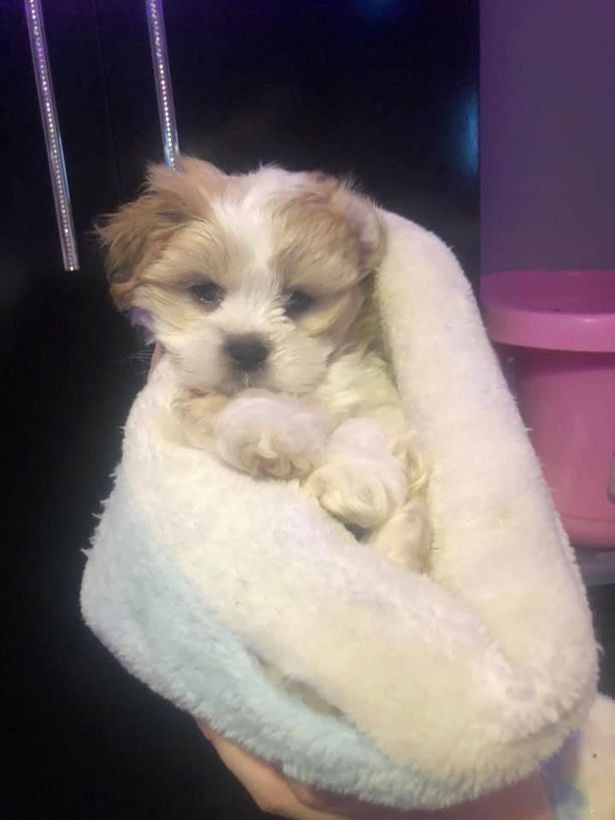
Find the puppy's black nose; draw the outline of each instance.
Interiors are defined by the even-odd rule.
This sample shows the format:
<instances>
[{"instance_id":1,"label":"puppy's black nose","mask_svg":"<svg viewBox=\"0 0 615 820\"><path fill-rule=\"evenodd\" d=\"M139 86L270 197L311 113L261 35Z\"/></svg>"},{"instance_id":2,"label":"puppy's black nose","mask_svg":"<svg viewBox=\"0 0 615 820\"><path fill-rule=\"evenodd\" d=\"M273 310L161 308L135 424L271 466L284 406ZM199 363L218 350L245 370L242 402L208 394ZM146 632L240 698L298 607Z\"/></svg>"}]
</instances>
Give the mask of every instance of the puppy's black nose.
<instances>
[{"instance_id":1,"label":"puppy's black nose","mask_svg":"<svg viewBox=\"0 0 615 820\"><path fill-rule=\"evenodd\" d=\"M261 338L255 335L230 336L225 345L226 353L237 367L245 371L252 371L257 369L262 366L268 356L269 350L267 344L263 342Z\"/></svg>"}]
</instances>

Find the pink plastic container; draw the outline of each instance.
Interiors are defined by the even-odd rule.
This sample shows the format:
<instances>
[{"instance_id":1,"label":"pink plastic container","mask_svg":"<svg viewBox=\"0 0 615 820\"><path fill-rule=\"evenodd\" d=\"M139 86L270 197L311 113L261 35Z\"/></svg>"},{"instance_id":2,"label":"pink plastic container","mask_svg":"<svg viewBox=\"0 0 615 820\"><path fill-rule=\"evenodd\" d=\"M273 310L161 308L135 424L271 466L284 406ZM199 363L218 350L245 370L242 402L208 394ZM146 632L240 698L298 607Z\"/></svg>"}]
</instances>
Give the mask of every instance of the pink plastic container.
<instances>
[{"instance_id":1,"label":"pink plastic container","mask_svg":"<svg viewBox=\"0 0 615 820\"><path fill-rule=\"evenodd\" d=\"M498 346L520 408L567 532L575 546L615 547L615 271L591 271L506 271L482 277L481 292L486 326L490 337Z\"/></svg>"}]
</instances>

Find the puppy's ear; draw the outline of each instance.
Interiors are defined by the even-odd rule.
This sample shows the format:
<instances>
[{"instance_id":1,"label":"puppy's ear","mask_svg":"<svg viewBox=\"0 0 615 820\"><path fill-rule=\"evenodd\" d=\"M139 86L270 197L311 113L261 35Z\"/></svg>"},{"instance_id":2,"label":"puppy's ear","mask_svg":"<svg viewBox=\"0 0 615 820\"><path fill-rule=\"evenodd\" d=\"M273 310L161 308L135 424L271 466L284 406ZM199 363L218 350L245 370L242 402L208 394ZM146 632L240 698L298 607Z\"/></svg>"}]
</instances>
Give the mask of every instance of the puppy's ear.
<instances>
[{"instance_id":1,"label":"puppy's ear","mask_svg":"<svg viewBox=\"0 0 615 820\"><path fill-rule=\"evenodd\" d=\"M327 199L334 211L342 215L351 226L359 243L361 268L364 275L374 272L379 266L386 252L386 232L377 207L374 202L354 189L354 183L352 179L339 180L321 173L315 173L311 176Z\"/></svg>"},{"instance_id":2,"label":"puppy's ear","mask_svg":"<svg viewBox=\"0 0 615 820\"><path fill-rule=\"evenodd\" d=\"M131 296L144 269L153 262L174 234L190 220L206 217L211 197L223 187L228 177L212 165L194 158L182 157L176 172L161 164L149 166L144 192L138 199L123 206L116 212L102 218L94 229L106 253L106 267L113 297L119 307L124 308L130 306Z\"/></svg>"}]
</instances>

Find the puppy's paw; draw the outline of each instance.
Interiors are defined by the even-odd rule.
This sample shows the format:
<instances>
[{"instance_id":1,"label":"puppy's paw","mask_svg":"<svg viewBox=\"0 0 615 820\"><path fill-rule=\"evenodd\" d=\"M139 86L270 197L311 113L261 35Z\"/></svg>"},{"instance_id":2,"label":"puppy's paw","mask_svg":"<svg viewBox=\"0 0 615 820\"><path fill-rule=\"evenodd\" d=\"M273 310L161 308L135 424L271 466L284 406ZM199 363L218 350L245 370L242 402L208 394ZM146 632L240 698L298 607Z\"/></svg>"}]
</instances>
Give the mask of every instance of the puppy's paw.
<instances>
[{"instance_id":1,"label":"puppy's paw","mask_svg":"<svg viewBox=\"0 0 615 820\"><path fill-rule=\"evenodd\" d=\"M361 418L352 418L341 424L329 438L324 464L310 476L305 488L315 496L326 510L345 524L369 530L381 525L403 504L407 496L406 480L402 464L392 454L381 426L373 420Z\"/></svg>"},{"instance_id":2,"label":"puppy's paw","mask_svg":"<svg viewBox=\"0 0 615 820\"><path fill-rule=\"evenodd\" d=\"M214 430L214 436L218 455L228 464L255 477L285 479L305 476L311 472L322 457L328 432L325 418L317 408L289 397L254 390L247 391L229 403L218 416Z\"/></svg>"},{"instance_id":3,"label":"puppy's paw","mask_svg":"<svg viewBox=\"0 0 615 820\"><path fill-rule=\"evenodd\" d=\"M416 572L425 572L428 568L432 534L426 511L420 500L416 499L407 503L399 510L378 530L373 533L369 539L369 545L392 561Z\"/></svg>"},{"instance_id":4,"label":"puppy's paw","mask_svg":"<svg viewBox=\"0 0 615 820\"><path fill-rule=\"evenodd\" d=\"M379 460L357 456L349 459L329 461L312 473L307 480L306 488L329 513L345 524L354 525L367 530L371 530L383 524L402 505L406 498L406 484L403 468L391 458Z\"/></svg>"}]
</instances>

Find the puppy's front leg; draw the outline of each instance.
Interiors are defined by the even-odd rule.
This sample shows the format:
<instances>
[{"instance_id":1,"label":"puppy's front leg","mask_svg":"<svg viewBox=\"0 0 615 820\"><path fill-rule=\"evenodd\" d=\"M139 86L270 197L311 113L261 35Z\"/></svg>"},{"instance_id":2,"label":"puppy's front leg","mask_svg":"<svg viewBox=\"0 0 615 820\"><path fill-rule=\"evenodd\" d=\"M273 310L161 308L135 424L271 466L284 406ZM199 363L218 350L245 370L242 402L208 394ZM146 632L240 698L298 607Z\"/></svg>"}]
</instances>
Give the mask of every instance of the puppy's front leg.
<instances>
[{"instance_id":1,"label":"puppy's front leg","mask_svg":"<svg viewBox=\"0 0 615 820\"><path fill-rule=\"evenodd\" d=\"M323 464L309 476L306 487L329 513L344 523L371 530L381 526L403 505L407 497L407 483L404 467L390 450L382 426L373 420L364 418L354 418L346 421L337 428L329 440Z\"/></svg>"},{"instance_id":2,"label":"puppy's front leg","mask_svg":"<svg viewBox=\"0 0 615 820\"><path fill-rule=\"evenodd\" d=\"M224 461L237 469L257 477L271 477L281 479L307 476L321 460L329 430L329 424L324 412L316 406L291 397L272 393L264 390L248 390L236 397L218 414L214 427L214 439L217 452Z\"/></svg>"}]
</instances>

